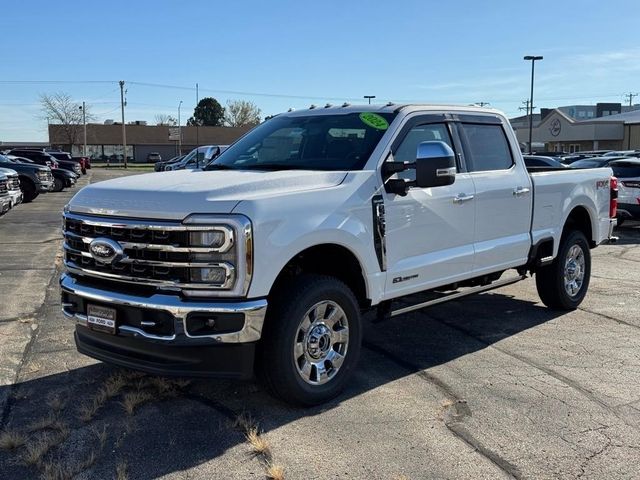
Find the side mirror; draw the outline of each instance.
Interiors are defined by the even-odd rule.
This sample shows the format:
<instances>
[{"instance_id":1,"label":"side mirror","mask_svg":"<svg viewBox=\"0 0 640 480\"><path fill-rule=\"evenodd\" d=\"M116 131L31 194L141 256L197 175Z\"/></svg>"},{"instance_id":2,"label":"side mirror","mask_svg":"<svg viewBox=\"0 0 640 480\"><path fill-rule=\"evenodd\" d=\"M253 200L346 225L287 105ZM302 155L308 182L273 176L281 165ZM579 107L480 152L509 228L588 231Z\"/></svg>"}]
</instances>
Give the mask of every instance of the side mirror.
<instances>
[{"instance_id":1,"label":"side mirror","mask_svg":"<svg viewBox=\"0 0 640 480\"><path fill-rule=\"evenodd\" d=\"M426 188L449 185L455 183L456 167L455 154L451 148L446 143L439 141L426 141L418 145L415 165L416 173L415 187Z\"/></svg>"}]
</instances>

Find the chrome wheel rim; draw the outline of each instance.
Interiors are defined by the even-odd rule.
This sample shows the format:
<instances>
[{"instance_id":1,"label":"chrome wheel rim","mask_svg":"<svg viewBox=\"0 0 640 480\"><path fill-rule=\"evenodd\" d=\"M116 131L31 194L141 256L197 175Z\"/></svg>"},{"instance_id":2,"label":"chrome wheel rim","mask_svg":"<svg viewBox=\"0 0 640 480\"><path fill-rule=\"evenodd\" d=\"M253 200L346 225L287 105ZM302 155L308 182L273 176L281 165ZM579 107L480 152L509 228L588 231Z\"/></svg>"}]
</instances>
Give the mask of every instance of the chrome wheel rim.
<instances>
[{"instance_id":1,"label":"chrome wheel rim","mask_svg":"<svg viewBox=\"0 0 640 480\"><path fill-rule=\"evenodd\" d=\"M294 360L298 374L307 383L313 385L325 384L334 378L342 366L347 353L349 338L349 328L347 316L344 311L337 303L330 301L323 301L317 303L308 310L299 324L293 346Z\"/></svg>"},{"instance_id":2,"label":"chrome wheel rim","mask_svg":"<svg viewBox=\"0 0 640 480\"><path fill-rule=\"evenodd\" d=\"M585 255L583 249L578 245L573 245L569 250L566 257L564 271L564 285L566 293L571 297L575 297L580 291L584 283L585 271Z\"/></svg>"}]
</instances>

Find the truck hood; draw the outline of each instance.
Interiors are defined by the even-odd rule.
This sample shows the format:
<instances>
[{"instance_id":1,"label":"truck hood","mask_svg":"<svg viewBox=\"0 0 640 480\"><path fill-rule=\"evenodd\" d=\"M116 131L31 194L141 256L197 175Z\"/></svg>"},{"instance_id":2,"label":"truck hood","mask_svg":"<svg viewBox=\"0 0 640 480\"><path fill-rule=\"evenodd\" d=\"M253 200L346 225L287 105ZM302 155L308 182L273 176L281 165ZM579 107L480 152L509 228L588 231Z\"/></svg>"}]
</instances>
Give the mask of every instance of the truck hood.
<instances>
[{"instance_id":1,"label":"truck hood","mask_svg":"<svg viewBox=\"0 0 640 480\"><path fill-rule=\"evenodd\" d=\"M244 200L257 200L261 198L289 194L294 192L329 188L339 185L348 173L343 171L333 172L292 170L268 172L262 171L211 171L182 170L170 172L163 172L128 176L92 184L79 191L68 204L71 212L141 218L149 218L181 220L193 213L230 213L238 203Z\"/></svg>"}]
</instances>

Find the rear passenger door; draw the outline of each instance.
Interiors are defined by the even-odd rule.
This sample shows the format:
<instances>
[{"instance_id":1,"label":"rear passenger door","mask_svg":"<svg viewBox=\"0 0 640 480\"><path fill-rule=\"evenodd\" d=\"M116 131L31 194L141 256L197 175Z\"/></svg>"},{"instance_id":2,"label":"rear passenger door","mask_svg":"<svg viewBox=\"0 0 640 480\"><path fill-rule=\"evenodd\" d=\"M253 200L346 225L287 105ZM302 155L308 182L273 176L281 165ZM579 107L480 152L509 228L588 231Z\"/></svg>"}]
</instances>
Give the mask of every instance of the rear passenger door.
<instances>
[{"instance_id":1,"label":"rear passenger door","mask_svg":"<svg viewBox=\"0 0 640 480\"><path fill-rule=\"evenodd\" d=\"M466 165L475 188L475 236L474 240L475 260L475 271L478 275L525 264L527 260L531 243L530 232L532 209L532 186L530 177L523 163L515 160L517 145L512 144L499 117L489 116L461 116L458 128L463 145Z\"/></svg>"}]
</instances>

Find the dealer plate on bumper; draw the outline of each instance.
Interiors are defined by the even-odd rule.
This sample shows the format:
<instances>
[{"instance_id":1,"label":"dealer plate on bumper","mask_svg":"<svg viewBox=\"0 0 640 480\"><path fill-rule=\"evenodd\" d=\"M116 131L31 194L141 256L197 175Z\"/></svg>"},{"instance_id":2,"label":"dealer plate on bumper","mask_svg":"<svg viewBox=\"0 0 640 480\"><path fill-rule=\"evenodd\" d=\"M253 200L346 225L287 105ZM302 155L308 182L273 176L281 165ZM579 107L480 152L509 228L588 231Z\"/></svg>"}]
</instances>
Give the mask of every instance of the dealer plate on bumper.
<instances>
[{"instance_id":1,"label":"dealer plate on bumper","mask_svg":"<svg viewBox=\"0 0 640 480\"><path fill-rule=\"evenodd\" d=\"M87 306L87 323L88 327L94 330L114 334L116 333L116 310L112 308L89 304Z\"/></svg>"}]
</instances>

